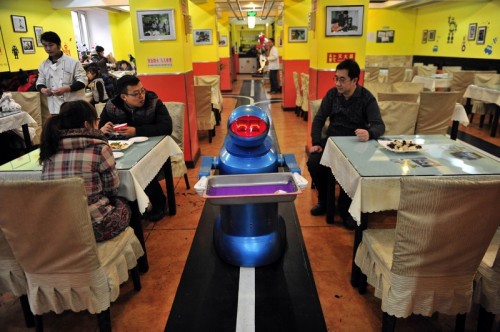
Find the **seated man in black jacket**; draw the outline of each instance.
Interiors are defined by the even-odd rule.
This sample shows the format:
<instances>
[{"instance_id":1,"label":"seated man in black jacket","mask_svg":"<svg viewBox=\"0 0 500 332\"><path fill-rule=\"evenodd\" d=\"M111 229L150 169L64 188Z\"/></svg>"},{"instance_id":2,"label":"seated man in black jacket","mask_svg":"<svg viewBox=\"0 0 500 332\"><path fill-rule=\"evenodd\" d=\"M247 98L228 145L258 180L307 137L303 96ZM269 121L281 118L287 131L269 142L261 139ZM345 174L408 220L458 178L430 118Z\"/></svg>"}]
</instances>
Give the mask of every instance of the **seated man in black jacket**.
<instances>
[{"instance_id":1,"label":"seated man in black jacket","mask_svg":"<svg viewBox=\"0 0 500 332\"><path fill-rule=\"evenodd\" d=\"M101 115L99 126L100 130L109 135L114 132L113 125L128 123L126 127L119 129L119 134L128 138L136 136L149 136L170 135L172 132L172 120L166 107L154 92L147 91L136 76L126 75L117 80L117 95L108 101ZM149 220L154 221L160 220L165 214L166 198L160 185L156 177L146 188L145 191L149 198L153 207L148 216Z\"/></svg>"}]
</instances>

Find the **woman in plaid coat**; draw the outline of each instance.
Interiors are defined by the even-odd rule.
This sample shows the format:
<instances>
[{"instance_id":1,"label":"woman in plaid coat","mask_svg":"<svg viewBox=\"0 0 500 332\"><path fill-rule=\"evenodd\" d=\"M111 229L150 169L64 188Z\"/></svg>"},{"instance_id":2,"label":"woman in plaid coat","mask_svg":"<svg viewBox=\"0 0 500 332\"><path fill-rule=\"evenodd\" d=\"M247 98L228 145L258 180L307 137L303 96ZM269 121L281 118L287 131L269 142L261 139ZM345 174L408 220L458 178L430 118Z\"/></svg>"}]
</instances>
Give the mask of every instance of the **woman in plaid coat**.
<instances>
[{"instance_id":1,"label":"woman in plaid coat","mask_svg":"<svg viewBox=\"0 0 500 332\"><path fill-rule=\"evenodd\" d=\"M122 232L129 225L131 211L125 200L116 196L118 192L119 180L112 151L103 133L97 129L98 120L96 110L86 101L81 100L63 103L59 114L51 117L44 127L40 149L40 162L43 166L42 179L48 180L72 177L80 177L84 179L92 223L95 236L98 242L110 239Z\"/></svg>"}]
</instances>

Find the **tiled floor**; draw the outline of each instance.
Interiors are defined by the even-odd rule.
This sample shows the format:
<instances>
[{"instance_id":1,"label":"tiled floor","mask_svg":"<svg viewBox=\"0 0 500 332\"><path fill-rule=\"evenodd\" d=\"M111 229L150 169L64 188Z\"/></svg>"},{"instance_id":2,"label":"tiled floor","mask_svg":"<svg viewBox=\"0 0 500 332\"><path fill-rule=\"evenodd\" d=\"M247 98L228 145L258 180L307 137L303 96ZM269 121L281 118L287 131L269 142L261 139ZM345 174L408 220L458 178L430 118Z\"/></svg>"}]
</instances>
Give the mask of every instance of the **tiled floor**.
<instances>
[{"instance_id":1,"label":"tiled floor","mask_svg":"<svg viewBox=\"0 0 500 332\"><path fill-rule=\"evenodd\" d=\"M114 331L141 331L156 332L164 329L204 203L193 189L186 190L183 178L176 180L177 216L167 216L157 223L144 223L150 270L141 276L142 290L136 294L130 281L122 285L120 297L110 308ZM380 331L381 319L380 301L372 295L374 290L369 287L366 295L360 295L350 285L350 261L352 257L353 232L349 231L342 227L338 221L333 225L327 225L323 217L312 217L309 213L310 207L316 203L315 190L308 189L294 201L297 211L327 326L329 331ZM307 158L305 151L307 123L292 112L283 112L280 102L271 104L271 113L282 153L293 153L306 178L310 179L306 165ZM68 312L60 315L48 314L44 316L46 331L98 331L95 319L86 313L74 313ZM431 318L417 316L398 321L397 331L452 331L454 327L454 317L437 315ZM2 295L0 303L0 331L30 331L25 326L19 303L20 302L8 295ZM236 103L236 99L226 96L224 100L224 109L221 126L217 127L217 134L212 144L208 144L208 137L200 133L201 155L217 155L226 132L225 125L227 117ZM500 138L490 138L488 128L479 131L476 121L468 128L467 132L500 146ZM394 213L384 213L377 216L377 222L381 227L395 222ZM467 331L475 331L477 306L473 308L467 319ZM196 183L199 166L199 161L197 167L188 171L191 187ZM238 94L242 81L236 81L232 93ZM281 98L280 93L267 96L277 100ZM500 325L497 319L494 331L500 331Z\"/></svg>"}]
</instances>

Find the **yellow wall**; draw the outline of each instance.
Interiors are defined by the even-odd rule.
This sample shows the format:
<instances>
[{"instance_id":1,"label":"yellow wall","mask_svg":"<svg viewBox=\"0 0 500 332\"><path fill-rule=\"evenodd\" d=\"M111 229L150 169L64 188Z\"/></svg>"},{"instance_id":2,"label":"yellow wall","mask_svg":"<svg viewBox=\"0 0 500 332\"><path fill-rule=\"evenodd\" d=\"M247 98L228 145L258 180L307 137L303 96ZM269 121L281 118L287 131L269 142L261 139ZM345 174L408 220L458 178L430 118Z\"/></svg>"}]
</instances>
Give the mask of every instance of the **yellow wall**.
<instances>
[{"instance_id":1,"label":"yellow wall","mask_svg":"<svg viewBox=\"0 0 500 332\"><path fill-rule=\"evenodd\" d=\"M288 60L309 59L310 56L309 51L309 43L289 43L289 27L301 27L308 28L308 14L311 9L311 0L306 0L298 2L291 0L285 0L284 19L284 26L277 26L282 30L283 44L283 49L282 56L284 60ZM281 31L276 35L280 36Z\"/></svg>"},{"instance_id":2,"label":"yellow wall","mask_svg":"<svg viewBox=\"0 0 500 332\"><path fill-rule=\"evenodd\" d=\"M111 37L113 45L114 55L117 61L122 60L128 60L129 59L128 55L131 54L135 57L133 37L130 14L128 13L110 13L109 16L110 27Z\"/></svg>"},{"instance_id":3,"label":"yellow wall","mask_svg":"<svg viewBox=\"0 0 500 332\"><path fill-rule=\"evenodd\" d=\"M226 38L226 45L224 46L219 46L218 49L218 54L219 58L226 58L230 57L230 46L229 19L227 14L225 14L222 18L217 20L217 27L220 37L225 36Z\"/></svg>"},{"instance_id":4,"label":"yellow wall","mask_svg":"<svg viewBox=\"0 0 500 332\"><path fill-rule=\"evenodd\" d=\"M0 7L0 24L4 40L4 44L0 46L2 50L5 45L7 57L11 72L16 72L20 69L27 70L37 69L42 61L47 58L47 54L42 47L35 46L35 54L23 54L20 39L22 37L31 37L35 41L34 26L42 26L44 31L54 31L60 36L62 46L67 46L72 57L78 58L70 10L65 9L61 10L56 10L52 9L50 0L36 0L8 1L2 0ZM14 15L25 16L27 25L27 33L14 32L10 15ZM19 51L18 59L15 59L11 49L15 45ZM3 68L0 70L4 71L7 70Z\"/></svg>"},{"instance_id":5,"label":"yellow wall","mask_svg":"<svg viewBox=\"0 0 500 332\"><path fill-rule=\"evenodd\" d=\"M192 70L191 51L192 39L192 35L185 33L184 20L180 6L180 0L129 0L133 42L137 66L137 70L139 74L179 73L184 73ZM137 10L156 10L159 9L173 9L175 26L176 40L158 41L140 41L137 23ZM153 57L168 57L172 58L172 67L148 67L147 59Z\"/></svg>"},{"instance_id":6,"label":"yellow wall","mask_svg":"<svg viewBox=\"0 0 500 332\"><path fill-rule=\"evenodd\" d=\"M496 0L489 2L462 1L460 2L448 2L445 4L437 4L419 8L416 20L414 42L414 55L452 57L483 58L500 59L500 44L498 40L500 36L500 26L499 22L500 12L500 0ZM487 26L485 44L479 45L474 41L467 41L468 30L470 23L477 23L478 26ZM453 43L448 43L448 34L449 30L448 19L450 16L454 18L457 25L457 30L454 35ZM423 30L436 30L436 40L422 44L422 34ZM492 51L491 55L485 53L485 48L490 44ZM462 51L462 44L465 44L465 51ZM496 43L494 42L494 38L498 38Z\"/></svg>"},{"instance_id":7,"label":"yellow wall","mask_svg":"<svg viewBox=\"0 0 500 332\"><path fill-rule=\"evenodd\" d=\"M189 11L192 18L192 24L193 32L190 36L190 40L187 41L193 45L192 56L192 62L214 62L219 60L218 53L218 43L217 39L215 7L215 4L213 0L208 0L207 2L200 4L196 4L190 1L189 2ZM210 45L194 45L194 30L198 29L207 30L212 30L213 43Z\"/></svg>"},{"instance_id":8,"label":"yellow wall","mask_svg":"<svg viewBox=\"0 0 500 332\"><path fill-rule=\"evenodd\" d=\"M368 25L367 34L365 34L366 42L366 55L413 55L414 42L415 36L415 26L417 10L375 9L368 10ZM378 30L394 30L394 43L376 43L376 36ZM368 40L369 33L375 40Z\"/></svg>"}]
</instances>

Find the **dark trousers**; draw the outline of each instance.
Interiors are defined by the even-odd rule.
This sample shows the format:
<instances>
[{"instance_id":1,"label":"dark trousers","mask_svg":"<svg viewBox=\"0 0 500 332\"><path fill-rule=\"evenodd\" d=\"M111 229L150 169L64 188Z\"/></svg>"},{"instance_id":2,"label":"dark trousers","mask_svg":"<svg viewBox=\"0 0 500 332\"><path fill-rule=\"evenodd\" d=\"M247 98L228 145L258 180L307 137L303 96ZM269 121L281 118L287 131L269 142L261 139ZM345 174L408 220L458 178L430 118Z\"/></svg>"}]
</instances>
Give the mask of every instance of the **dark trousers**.
<instances>
[{"instance_id":1,"label":"dark trousers","mask_svg":"<svg viewBox=\"0 0 500 332\"><path fill-rule=\"evenodd\" d=\"M273 92L277 92L279 91L278 74L278 70L270 70L269 77L270 78L271 90Z\"/></svg>"},{"instance_id":2,"label":"dark trousers","mask_svg":"<svg viewBox=\"0 0 500 332\"><path fill-rule=\"evenodd\" d=\"M322 153L312 153L309 157L307 164L308 169L312 179L312 181L315 185L318 192L318 203L324 206L330 205L335 211L335 201L328 202L328 196L327 194L328 190L334 191L335 179L330 168L320 164ZM338 213L341 217L348 213L348 209L351 203L351 198L346 194L344 190L340 187L338 202ZM329 196L334 198L334 192ZM329 182L334 185L329 186Z\"/></svg>"},{"instance_id":3,"label":"dark trousers","mask_svg":"<svg viewBox=\"0 0 500 332\"><path fill-rule=\"evenodd\" d=\"M165 209L166 203L166 197L164 194L159 182L158 177L157 175L145 189L145 192L148 197L149 198L154 210L161 209Z\"/></svg>"}]
</instances>

